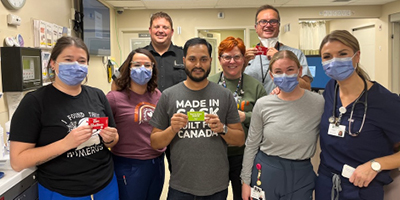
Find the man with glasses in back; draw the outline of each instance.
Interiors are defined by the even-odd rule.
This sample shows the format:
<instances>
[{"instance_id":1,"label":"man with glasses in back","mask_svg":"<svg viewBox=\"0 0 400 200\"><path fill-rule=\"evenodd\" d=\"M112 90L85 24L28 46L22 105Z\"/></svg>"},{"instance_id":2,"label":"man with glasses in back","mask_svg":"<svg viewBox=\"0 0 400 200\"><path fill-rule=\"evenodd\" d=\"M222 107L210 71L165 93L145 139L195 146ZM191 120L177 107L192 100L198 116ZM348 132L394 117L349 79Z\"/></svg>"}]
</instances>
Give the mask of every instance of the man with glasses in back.
<instances>
[{"instance_id":1,"label":"man with glasses in back","mask_svg":"<svg viewBox=\"0 0 400 200\"><path fill-rule=\"evenodd\" d=\"M244 72L260 81L263 85L267 93L271 93L273 90L275 94L280 91L273 82L268 72L269 66L269 61L276 52L284 50L290 50L297 56L303 69L302 76L299 82L300 87L307 89L311 89L312 76L308 67L305 55L298 49L287 46L278 41L278 37L280 29L280 18L279 11L274 7L270 5L262 5L257 11L255 20L255 29L261 42L256 47L247 49L245 55L246 62L248 62L248 66L246 67Z\"/></svg>"}]
</instances>

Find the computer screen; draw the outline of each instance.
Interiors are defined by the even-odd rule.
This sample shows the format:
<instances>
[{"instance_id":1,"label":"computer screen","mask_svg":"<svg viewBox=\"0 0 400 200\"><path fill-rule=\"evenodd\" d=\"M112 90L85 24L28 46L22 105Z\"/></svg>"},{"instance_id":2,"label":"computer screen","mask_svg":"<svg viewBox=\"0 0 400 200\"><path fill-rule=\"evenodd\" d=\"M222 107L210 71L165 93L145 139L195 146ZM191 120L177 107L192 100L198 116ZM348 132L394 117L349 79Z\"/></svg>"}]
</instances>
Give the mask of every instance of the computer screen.
<instances>
[{"instance_id":1,"label":"computer screen","mask_svg":"<svg viewBox=\"0 0 400 200\"><path fill-rule=\"evenodd\" d=\"M111 56L110 41L110 12L109 8L97 0L82 0L83 14L83 39L88 48L90 55L106 56Z\"/></svg>"},{"instance_id":2,"label":"computer screen","mask_svg":"<svg viewBox=\"0 0 400 200\"><path fill-rule=\"evenodd\" d=\"M313 81L311 83L311 88L314 89L318 90L320 89L324 89L327 83L330 79L325 73L323 69L321 61L321 57L318 55L307 55L306 57L308 65L308 66L313 77Z\"/></svg>"}]
</instances>

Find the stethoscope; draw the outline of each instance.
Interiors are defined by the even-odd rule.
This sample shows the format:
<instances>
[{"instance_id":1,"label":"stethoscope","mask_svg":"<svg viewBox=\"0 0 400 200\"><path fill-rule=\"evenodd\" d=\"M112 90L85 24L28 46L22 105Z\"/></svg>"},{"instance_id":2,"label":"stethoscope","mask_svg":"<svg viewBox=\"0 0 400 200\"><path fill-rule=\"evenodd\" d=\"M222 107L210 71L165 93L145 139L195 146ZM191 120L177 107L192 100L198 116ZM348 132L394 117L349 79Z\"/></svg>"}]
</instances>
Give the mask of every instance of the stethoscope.
<instances>
[{"instance_id":1,"label":"stethoscope","mask_svg":"<svg viewBox=\"0 0 400 200\"><path fill-rule=\"evenodd\" d=\"M367 99L368 96L367 83L365 79L361 77L364 83L364 89L357 99L355 101L352 107L349 120L349 132L348 130L349 135L355 137L359 135L363 128L366 117L368 100ZM364 113L362 122L360 128L356 133L352 133L351 130L351 126L353 121L353 115L355 107L357 103L361 103L364 104ZM335 92L333 104L333 108L332 115L329 119L330 124L336 124L334 125L339 126L340 121L343 114L346 113L346 108L342 106L342 107L339 108L339 113L340 113L338 118L335 117L336 105L338 89L338 85L336 82L335 88ZM364 102L360 101L360 100L363 95L364 93L365 95L365 100Z\"/></svg>"}]
</instances>

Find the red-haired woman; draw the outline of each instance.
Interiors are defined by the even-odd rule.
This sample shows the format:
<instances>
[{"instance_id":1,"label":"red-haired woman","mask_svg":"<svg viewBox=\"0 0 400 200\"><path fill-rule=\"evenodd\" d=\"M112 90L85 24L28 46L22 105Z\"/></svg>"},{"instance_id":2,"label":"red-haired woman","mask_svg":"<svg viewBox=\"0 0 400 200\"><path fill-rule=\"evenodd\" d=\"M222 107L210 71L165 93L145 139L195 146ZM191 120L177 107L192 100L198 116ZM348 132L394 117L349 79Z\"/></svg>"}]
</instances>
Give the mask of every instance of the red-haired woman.
<instances>
[{"instance_id":1,"label":"red-haired woman","mask_svg":"<svg viewBox=\"0 0 400 200\"><path fill-rule=\"evenodd\" d=\"M221 42L218 48L219 58L218 56L223 71L221 72L209 77L210 81L218 83L231 91L238 105L238 110L243 129L244 129L246 137L248 130L253 107L258 99L263 96L268 95L260 82L249 75L243 74L244 68L244 55L246 48L241 38L228 37ZM241 184L240 175L242 167L242 163L244 150L244 146L240 147L229 146L228 149L228 157L230 169L229 174L233 191L234 200L241 200Z\"/></svg>"}]
</instances>

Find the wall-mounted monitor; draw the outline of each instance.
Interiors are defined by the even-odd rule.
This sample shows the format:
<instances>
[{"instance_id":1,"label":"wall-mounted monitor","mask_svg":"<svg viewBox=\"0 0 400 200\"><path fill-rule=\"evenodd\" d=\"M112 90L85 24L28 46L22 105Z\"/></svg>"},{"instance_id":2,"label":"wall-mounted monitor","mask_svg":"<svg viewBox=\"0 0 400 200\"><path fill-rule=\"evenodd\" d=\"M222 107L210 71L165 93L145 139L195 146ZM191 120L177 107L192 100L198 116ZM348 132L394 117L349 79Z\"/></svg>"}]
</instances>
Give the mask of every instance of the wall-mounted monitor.
<instances>
[{"instance_id":1,"label":"wall-mounted monitor","mask_svg":"<svg viewBox=\"0 0 400 200\"><path fill-rule=\"evenodd\" d=\"M0 47L1 55L1 60L2 80L3 92L18 92L36 89L42 87L42 76L41 49L34 48L20 47Z\"/></svg>"},{"instance_id":2,"label":"wall-mounted monitor","mask_svg":"<svg viewBox=\"0 0 400 200\"><path fill-rule=\"evenodd\" d=\"M106 6L97 0L82 0L83 25L83 39L89 50L89 55L106 56L111 56L110 41L110 9Z\"/></svg>"},{"instance_id":3,"label":"wall-mounted monitor","mask_svg":"<svg viewBox=\"0 0 400 200\"><path fill-rule=\"evenodd\" d=\"M307 55L306 57L308 65L308 66L313 77L313 81L311 83L311 87L314 91L315 90L325 89L325 87L327 83L330 79L325 73L321 62L322 62L321 57L320 55Z\"/></svg>"}]
</instances>

